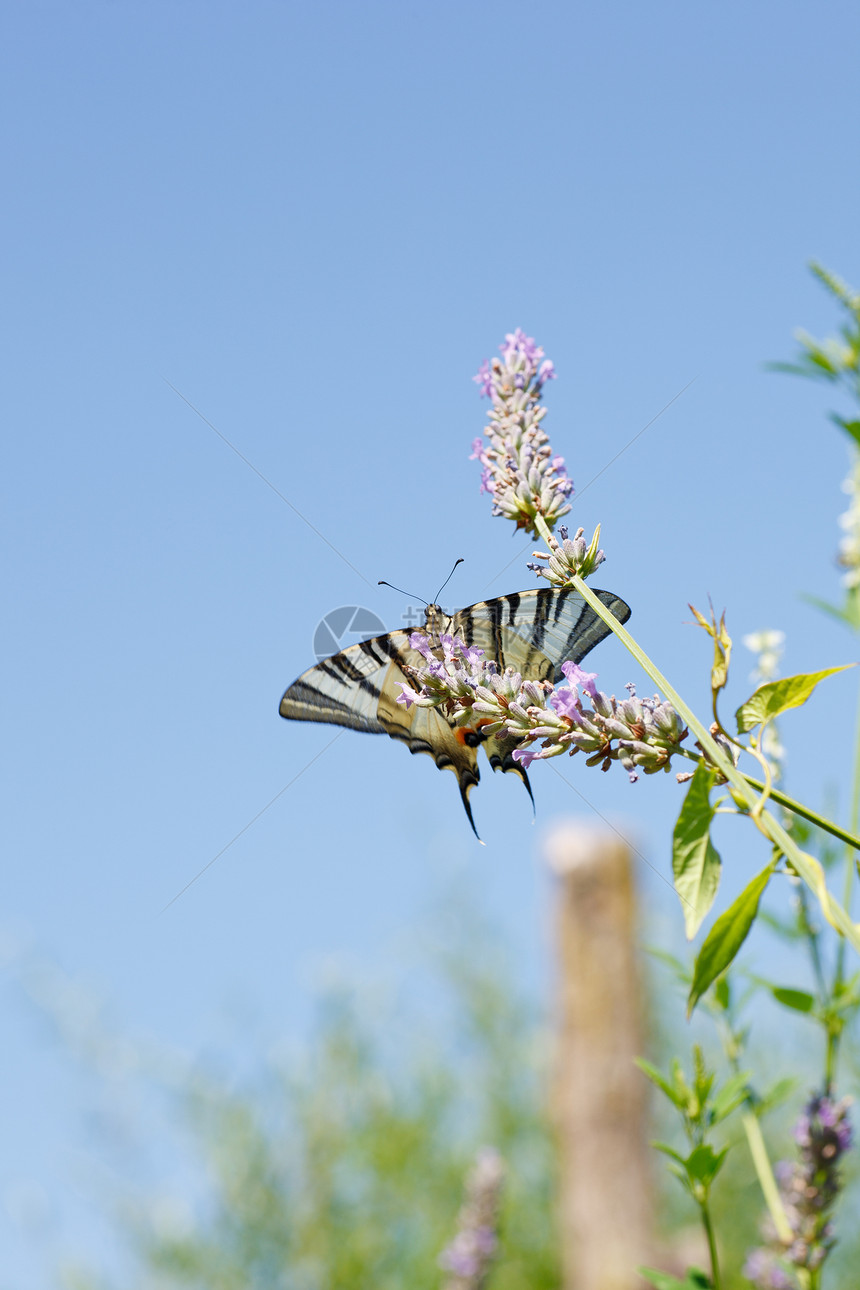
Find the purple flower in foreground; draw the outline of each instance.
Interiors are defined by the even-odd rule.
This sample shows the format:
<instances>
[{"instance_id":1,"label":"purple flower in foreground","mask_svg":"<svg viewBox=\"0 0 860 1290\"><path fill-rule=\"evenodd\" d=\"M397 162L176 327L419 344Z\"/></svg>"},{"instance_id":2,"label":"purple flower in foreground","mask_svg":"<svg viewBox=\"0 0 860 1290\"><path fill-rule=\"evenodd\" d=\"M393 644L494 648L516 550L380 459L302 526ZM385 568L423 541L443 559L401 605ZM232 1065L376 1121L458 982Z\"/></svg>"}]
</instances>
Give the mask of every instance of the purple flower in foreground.
<instances>
[{"instance_id":1,"label":"purple flower in foreground","mask_svg":"<svg viewBox=\"0 0 860 1290\"><path fill-rule=\"evenodd\" d=\"M761 1290L798 1290L798 1284L795 1278L789 1275L772 1252L758 1247L750 1253L741 1272L745 1278Z\"/></svg>"},{"instance_id":2,"label":"purple flower in foreground","mask_svg":"<svg viewBox=\"0 0 860 1290\"><path fill-rule=\"evenodd\" d=\"M598 673L587 673L574 662L568 661L563 663L561 669L571 686L580 686L593 700L597 695L595 683Z\"/></svg>"},{"instance_id":3,"label":"purple flower in foreground","mask_svg":"<svg viewBox=\"0 0 860 1290\"><path fill-rule=\"evenodd\" d=\"M399 682L401 689L401 694L396 698L396 702L405 705L407 710L420 699L421 695L403 682Z\"/></svg>"},{"instance_id":4,"label":"purple flower in foreground","mask_svg":"<svg viewBox=\"0 0 860 1290\"><path fill-rule=\"evenodd\" d=\"M596 677L570 661L561 666L571 684L557 689L549 682L521 677L512 667L500 672L495 662L457 638L442 637L439 646L425 654L426 637L414 632L410 642L423 653L427 663L419 667L403 667L414 686L401 683L402 695L398 702L442 709L448 721L457 728L481 729L485 736L498 735L514 744L513 758L525 769L535 760L584 751L588 765L600 765L606 771L614 760L620 762L634 783L640 773L651 774L667 769L688 733L671 705L657 699L639 699L630 685L630 697L621 701L596 689ZM585 707L580 689L589 697L591 707Z\"/></svg>"},{"instance_id":5,"label":"purple flower in foreground","mask_svg":"<svg viewBox=\"0 0 860 1290\"><path fill-rule=\"evenodd\" d=\"M751 1251L743 1274L760 1290L795 1290L801 1283L808 1284L808 1274L820 1268L835 1243L830 1215L842 1185L839 1167L841 1156L852 1146L852 1130L848 1116L849 1098L836 1102L825 1094L811 1096L798 1118L794 1131L798 1152L798 1160L780 1162L775 1170L783 1206L792 1234L788 1242L780 1241L768 1220L764 1228L767 1245Z\"/></svg>"},{"instance_id":6,"label":"purple flower in foreground","mask_svg":"<svg viewBox=\"0 0 860 1290\"><path fill-rule=\"evenodd\" d=\"M479 1152L475 1164L466 1181L466 1195L458 1216L458 1229L453 1240L439 1256L439 1266L451 1274L445 1282L445 1290L478 1290L485 1285L492 1261L497 1251L500 1201L504 1175L504 1165L498 1153L492 1148L486 1148Z\"/></svg>"}]
</instances>

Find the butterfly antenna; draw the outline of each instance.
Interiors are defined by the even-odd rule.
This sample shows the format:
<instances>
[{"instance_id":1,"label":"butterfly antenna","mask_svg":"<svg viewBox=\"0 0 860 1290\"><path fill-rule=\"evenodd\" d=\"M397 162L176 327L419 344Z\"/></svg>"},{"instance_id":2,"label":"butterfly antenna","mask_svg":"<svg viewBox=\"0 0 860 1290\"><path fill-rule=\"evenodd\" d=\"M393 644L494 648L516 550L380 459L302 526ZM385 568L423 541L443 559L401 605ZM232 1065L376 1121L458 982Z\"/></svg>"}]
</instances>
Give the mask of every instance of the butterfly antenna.
<instances>
[{"instance_id":1,"label":"butterfly antenna","mask_svg":"<svg viewBox=\"0 0 860 1290\"><path fill-rule=\"evenodd\" d=\"M413 595L413 593L409 593L402 589L396 587L385 580L378 580L377 585L385 585L390 587L401 594L408 596L411 598L417 599L427 607L428 603L422 597Z\"/></svg>"},{"instance_id":2,"label":"butterfly antenna","mask_svg":"<svg viewBox=\"0 0 860 1290\"><path fill-rule=\"evenodd\" d=\"M456 561L451 571L434 598L434 603L438 604L441 593L450 580L459 564L464 562L464 558L460 557Z\"/></svg>"}]
</instances>

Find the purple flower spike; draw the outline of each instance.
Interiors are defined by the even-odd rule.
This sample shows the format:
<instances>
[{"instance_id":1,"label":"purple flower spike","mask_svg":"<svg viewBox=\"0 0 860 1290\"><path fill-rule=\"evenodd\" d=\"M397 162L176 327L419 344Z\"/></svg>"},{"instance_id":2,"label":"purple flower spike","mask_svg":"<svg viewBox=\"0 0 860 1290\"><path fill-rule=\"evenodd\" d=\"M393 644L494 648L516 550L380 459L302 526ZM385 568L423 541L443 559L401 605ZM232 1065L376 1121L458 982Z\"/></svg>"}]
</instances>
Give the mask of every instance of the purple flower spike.
<instances>
[{"instance_id":1,"label":"purple flower spike","mask_svg":"<svg viewBox=\"0 0 860 1290\"><path fill-rule=\"evenodd\" d=\"M801 1284L808 1285L810 1274L819 1270L835 1243L831 1214L842 1185L839 1167L841 1156L851 1145L852 1137L848 1109L850 1098L836 1102L825 1093L811 1097L799 1115L793 1132L799 1151L796 1161L780 1161L774 1171L792 1234L786 1242L780 1242L769 1225L764 1229L767 1245L752 1251L745 1266L744 1274L760 1290L794 1290Z\"/></svg>"},{"instance_id":2,"label":"purple flower spike","mask_svg":"<svg viewBox=\"0 0 860 1290\"><path fill-rule=\"evenodd\" d=\"M502 357L483 363L475 380L491 402L486 429L487 441L474 441L471 458L480 460L483 467L481 490L493 494L493 515L514 519L518 527L537 534L535 519L540 514L551 528L570 508L567 499L573 487L565 472L563 459L553 456L548 438L542 427L545 410L540 403L543 384L555 376L552 363L545 359L543 350L519 328L507 335L500 349Z\"/></svg>"},{"instance_id":3,"label":"purple flower spike","mask_svg":"<svg viewBox=\"0 0 860 1290\"><path fill-rule=\"evenodd\" d=\"M485 1285L492 1260L498 1249L497 1229L504 1168L500 1156L493 1149L484 1149L479 1153L475 1164L466 1181L466 1196L458 1217L458 1229L453 1240L438 1258L439 1265L451 1275L445 1281L444 1290L480 1290Z\"/></svg>"}]
</instances>

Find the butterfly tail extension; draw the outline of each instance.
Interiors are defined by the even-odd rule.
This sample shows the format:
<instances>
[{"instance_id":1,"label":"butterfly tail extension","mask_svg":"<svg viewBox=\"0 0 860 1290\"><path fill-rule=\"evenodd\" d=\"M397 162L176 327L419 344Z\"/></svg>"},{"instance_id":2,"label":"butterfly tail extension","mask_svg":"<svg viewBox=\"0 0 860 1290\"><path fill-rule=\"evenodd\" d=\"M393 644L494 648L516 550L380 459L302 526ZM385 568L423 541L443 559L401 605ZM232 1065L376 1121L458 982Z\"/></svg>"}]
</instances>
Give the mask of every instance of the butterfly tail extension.
<instances>
[{"instance_id":1,"label":"butterfly tail extension","mask_svg":"<svg viewBox=\"0 0 860 1290\"><path fill-rule=\"evenodd\" d=\"M532 790L528 776L525 770L513 757L514 748L518 745L508 740L501 740L491 736L485 740L484 745L493 772L500 770L506 773L514 773L519 776L525 787L530 799L534 814L537 814Z\"/></svg>"},{"instance_id":2,"label":"butterfly tail extension","mask_svg":"<svg viewBox=\"0 0 860 1290\"><path fill-rule=\"evenodd\" d=\"M477 840L483 845L474 822L469 797L470 792L472 788L477 781L477 775L472 781L466 780L463 774L458 774L458 780L461 798L466 814L473 832Z\"/></svg>"}]
</instances>

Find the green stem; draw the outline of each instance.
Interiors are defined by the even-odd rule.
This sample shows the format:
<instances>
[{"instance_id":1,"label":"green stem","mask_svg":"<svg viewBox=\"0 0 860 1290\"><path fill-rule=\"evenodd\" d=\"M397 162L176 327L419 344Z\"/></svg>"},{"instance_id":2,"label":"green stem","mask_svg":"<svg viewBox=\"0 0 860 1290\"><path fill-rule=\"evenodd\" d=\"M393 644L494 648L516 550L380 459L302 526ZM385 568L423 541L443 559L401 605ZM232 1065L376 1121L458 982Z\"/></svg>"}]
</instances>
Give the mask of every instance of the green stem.
<instances>
[{"instance_id":1,"label":"green stem","mask_svg":"<svg viewBox=\"0 0 860 1290\"><path fill-rule=\"evenodd\" d=\"M850 819L852 830L856 832L860 824L860 692L858 692L858 712L855 730L854 770ZM846 911L850 911L855 863L855 857L846 850L845 863L845 875L843 891L843 904ZM837 950L834 980L835 986L841 985L844 979L844 942L840 941Z\"/></svg>"},{"instance_id":2,"label":"green stem","mask_svg":"<svg viewBox=\"0 0 860 1290\"><path fill-rule=\"evenodd\" d=\"M769 797L793 813L805 819L819 828L846 843L847 847L860 851L860 837L815 812L778 789L771 787ZM747 774L743 774L745 781L760 793L766 789L764 783ZM678 750L681 755L697 763L702 760L701 755L689 749L683 748ZM853 872L853 857L849 862L850 871ZM852 823L852 828L856 830L857 823L855 819ZM860 767L860 749L858 749L858 767Z\"/></svg>"},{"instance_id":3,"label":"green stem","mask_svg":"<svg viewBox=\"0 0 860 1290\"><path fill-rule=\"evenodd\" d=\"M721 1281L716 1241L709 1208L708 1201L704 1200L700 1204L701 1215L707 1238L711 1265L711 1279L714 1290L721 1290Z\"/></svg>"},{"instance_id":4,"label":"green stem","mask_svg":"<svg viewBox=\"0 0 860 1290\"><path fill-rule=\"evenodd\" d=\"M771 788L770 797L784 807L845 843L849 849L860 850L860 837L856 836L856 820L852 824L852 832L823 817L776 788ZM764 784L749 775L744 775L747 783L760 792L764 790ZM849 871L853 871L853 856L849 860Z\"/></svg>"},{"instance_id":5,"label":"green stem","mask_svg":"<svg viewBox=\"0 0 860 1290\"><path fill-rule=\"evenodd\" d=\"M819 1003L822 1008L826 1007L828 999L828 992L825 980L821 956L818 930L813 925L810 917L806 894L803 889L799 887L798 894L800 913L801 930L807 939L814 976L819 996Z\"/></svg>"},{"instance_id":6,"label":"green stem","mask_svg":"<svg viewBox=\"0 0 860 1290\"><path fill-rule=\"evenodd\" d=\"M827 1096L831 1096L835 1082L835 1075L840 1036L831 1023L828 1025L825 1064L825 1077L824 1090Z\"/></svg>"},{"instance_id":7,"label":"green stem","mask_svg":"<svg viewBox=\"0 0 860 1290\"><path fill-rule=\"evenodd\" d=\"M743 1126L746 1134L750 1152L765 1201L779 1239L788 1245L793 1238L793 1233L787 1217L770 1162L759 1121L752 1112L745 1112L742 1118Z\"/></svg>"},{"instance_id":8,"label":"green stem","mask_svg":"<svg viewBox=\"0 0 860 1290\"><path fill-rule=\"evenodd\" d=\"M814 858L802 852L777 819L768 810L760 809L758 796L696 716L624 627L594 594L581 577L574 575L569 582L601 619L621 641L684 720L711 761L747 804L758 827L784 854L800 877L820 901L824 913L833 926L849 940L860 955L860 929L828 891L821 866ZM551 534L541 516L536 516L536 526L549 546Z\"/></svg>"}]
</instances>

